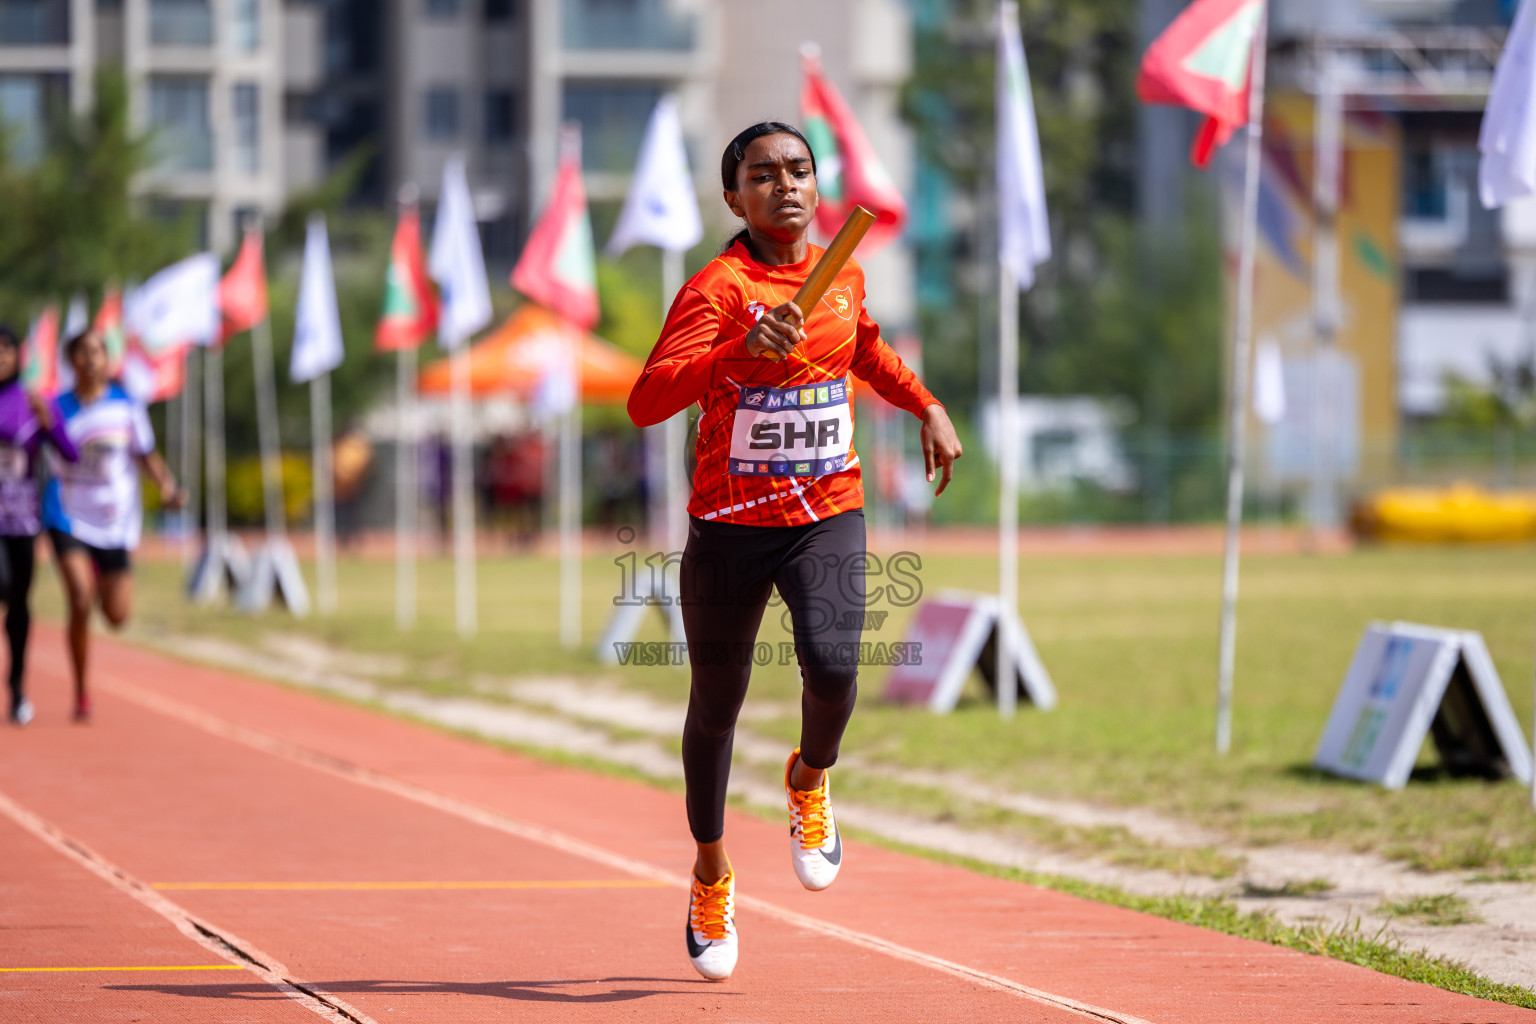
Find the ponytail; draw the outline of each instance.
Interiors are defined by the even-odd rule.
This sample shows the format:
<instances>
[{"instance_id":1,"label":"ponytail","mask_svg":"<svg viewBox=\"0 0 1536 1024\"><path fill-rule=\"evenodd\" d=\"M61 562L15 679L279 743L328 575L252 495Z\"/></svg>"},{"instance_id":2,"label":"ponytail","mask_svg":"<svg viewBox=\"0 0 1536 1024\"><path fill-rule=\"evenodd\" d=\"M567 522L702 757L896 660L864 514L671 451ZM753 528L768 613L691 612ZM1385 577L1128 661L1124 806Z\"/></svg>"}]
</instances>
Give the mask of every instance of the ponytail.
<instances>
[{"instance_id":1,"label":"ponytail","mask_svg":"<svg viewBox=\"0 0 1536 1024\"><path fill-rule=\"evenodd\" d=\"M722 255L738 243L746 244L750 236L747 229L742 228L728 238L721 247L717 255Z\"/></svg>"}]
</instances>

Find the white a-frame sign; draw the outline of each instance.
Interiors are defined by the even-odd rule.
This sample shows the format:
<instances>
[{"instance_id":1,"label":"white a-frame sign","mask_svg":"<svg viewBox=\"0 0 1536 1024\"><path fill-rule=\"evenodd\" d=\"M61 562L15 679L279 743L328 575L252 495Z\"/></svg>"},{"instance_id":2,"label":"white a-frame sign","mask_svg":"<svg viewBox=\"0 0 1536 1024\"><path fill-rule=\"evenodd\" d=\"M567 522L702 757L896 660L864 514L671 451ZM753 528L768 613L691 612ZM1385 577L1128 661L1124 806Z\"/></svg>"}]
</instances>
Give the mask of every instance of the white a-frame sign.
<instances>
[{"instance_id":1,"label":"white a-frame sign","mask_svg":"<svg viewBox=\"0 0 1536 1024\"><path fill-rule=\"evenodd\" d=\"M1396 789L1405 786L1426 736L1431 736L1444 764L1451 772L1497 778L1513 776L1529 784L1532 770L1531 754L1480 633L1400 623L1369 625L1358 646L1316 752L1314 763L1319 769Z\"/></svg>"},{"instance_id":2,"label":"white a-frame sign","mask_svg":"<svg viewBox=\"0 0 1536 1024\"><path fill-rule=\"evenodd\" d=\"M685 639L676 569L676 557L662 562L659 567L647 564L651 571L628 573L624 578L629 585L629 592L616 599L614 611L597 644L596 656L603 665L618 665L622 660L618 652L621 646L634 641L643 626L648 610L653 609L665 617L672 644L682 644Z\"/></svg>"},{"instance_id":3,"label":"white a-frame sign","mask_svg":"<svg viewBox=\"0 0 1536 1024\"><path fill-rule=\"evenodd\" d=\"M1009 631L1017 678L1008 682L1017 688L1018 697L1045 711L1056 707L1056 691L1024 625L1016 615L1000 615L1000 603L996 596L946 593L923 603L905 637L911 655L890 672L883 697L891 702L926 705L932 712L952 711L973 668L978 668L995 697L1000 689L996 676L996 636L999 628Z\"/></svg>"}]
</instances>

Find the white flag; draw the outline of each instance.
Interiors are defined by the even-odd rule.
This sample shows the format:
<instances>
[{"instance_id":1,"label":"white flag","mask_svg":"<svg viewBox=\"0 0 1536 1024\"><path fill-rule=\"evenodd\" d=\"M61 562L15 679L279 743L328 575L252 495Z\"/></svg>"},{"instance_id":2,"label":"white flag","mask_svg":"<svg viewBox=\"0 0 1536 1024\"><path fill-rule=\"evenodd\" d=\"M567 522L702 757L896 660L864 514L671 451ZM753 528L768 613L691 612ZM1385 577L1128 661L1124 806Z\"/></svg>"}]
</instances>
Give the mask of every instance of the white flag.
<instances>
[{"instance_id":1,"label":"white flag","mask_svg":"<svg viewBox=\"0 0 1536 1024\"><path fill-rule=\"evenodd\" d=\"M454 154L446 163L433 232L429 270L440 291L439 343L444 349L454 349L491 323L493 314L486 271L463 156Z\"/></svg>"},{"instance_id":2,"label":"white flag","mask_svg":"<svg viewBox=\"0 0 1536 1024\"><path fill-rule=\"evenodd\" d=\"M1260 341L1257 350L1254 369L1255 374L1253 399L1255 416L1264 424L1272 427L1284 419L1287 408L1282 357L1278 345L1268 338Z\"/></svg>"},{"instance_id":3,"label":"white flag","mask_svg":"<svg viewBox=\"0 0 1536 1024\"><path fill-rule=\"evenodd\" d=\"M63 328L58 337L58 353L55 365L56 387L59 393L72 391L76 383L73 367L65 356L65 346L70 339L87 330L90 325L88 301L84 293L76 292L71 299L66 315Z\"/></svg>"},{"instance_id":4,"label":"white flag","mask_svg":"<svg viewBox=\"0 0 1536 1024\"><path fill-rule=\"evenodd\" d=\"M84 331L90 326L88 302L84 293L76 292L71 299L67 311L62 336L66 339Z\"/></svg>"},{"instance_id":5,"label":"white flag","mask_svg":"<svg viewBox=\"0 0 1536 1024\"><path fill-rule=\"evenodd\" d=\"M703 239L703 227L696 193L688 165L678 104L672 95L661 98L653 109L626 200L606 249L608 255L617 256L638 244L649 244L665 250L687 251Z\"/></svg>"},{"instance_id":6,"label":"white flag","mask_svg":"<svg viewBox=\"0 0 1536 1024\"><path fill-rule=\"evenodd\" d=\"M209 345L219 340L222 328L218 293L221 265L213 253L203 253L181 261L160 271L125 298L124 320L127 334L136 337L151 355L182 344Z\"/></svg>"},{"instance_id":7,"label":"white flag","mask_svg":"<svg viewBox=\"0 0 1536 1024\"><path fill-rule=\"evenodd\" d=\"M290 378L297 383L307 382L335 369L343 361L344 345L338 309L326 223L323 214L315 213L308 221L290 367Z\"/></svg>"},{"instance_id":8,"label":"white flag","mask_svg":"<svg viewBox=\"0 0 1536 1024\"><path fill-rule=\"evenodd\" d=\"M1522 0L1498 61L1483 116L1478 145L1481 156L1479 170L1479 191L1484 208L1493 209L1511 199L1536 193L1536 8L1530 0Z\"/></svg>"},{"instance_id":9,"label":"white flag","mask_svg":"<svg viewBox=\"0 0 1536 1024\"><path fill-rule=\"evenodd\" d=\"M996 85L996 123L999 261L1012 272L1022 290L1033 285L1035 268L1052 255L1039 143L1026 61L1021 39L1016 1L1004 0L999 4Z\"/></svg>"}]
</instances>

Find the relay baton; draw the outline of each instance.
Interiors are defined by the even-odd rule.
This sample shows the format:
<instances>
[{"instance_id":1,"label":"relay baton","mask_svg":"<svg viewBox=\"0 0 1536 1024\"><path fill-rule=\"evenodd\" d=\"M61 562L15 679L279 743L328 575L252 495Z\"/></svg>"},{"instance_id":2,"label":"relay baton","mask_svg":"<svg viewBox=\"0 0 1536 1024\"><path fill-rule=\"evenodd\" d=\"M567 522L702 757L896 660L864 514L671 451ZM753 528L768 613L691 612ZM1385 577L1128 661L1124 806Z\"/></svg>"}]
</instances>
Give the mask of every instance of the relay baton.
<instances>
[{"instance_id":1,"label":"relay baton","mask_svg":"<svg viewBox=\"0 0 1536 1024\"><path fill-rule=\"evenodd\" d=\"M859 243L876 220L876 215L861 206L856 206L815 265L793 300L805 319L809 318L811 310L819 303L837 275L843 268Z\"/></svg>"}]
</instances>

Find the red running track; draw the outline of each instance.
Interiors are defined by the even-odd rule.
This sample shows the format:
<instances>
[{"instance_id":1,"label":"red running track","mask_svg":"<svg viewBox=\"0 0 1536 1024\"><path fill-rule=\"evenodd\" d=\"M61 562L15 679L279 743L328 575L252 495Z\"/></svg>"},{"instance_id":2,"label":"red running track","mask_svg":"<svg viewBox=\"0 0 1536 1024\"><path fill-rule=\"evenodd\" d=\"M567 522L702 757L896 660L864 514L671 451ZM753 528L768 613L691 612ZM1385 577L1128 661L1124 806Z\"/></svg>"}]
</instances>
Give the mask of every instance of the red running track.
<instances>
[{"instance_id":1,"label":"red running track","mask_svg":"<svg viewBox=\"0 0 1536 1024\"><path fill-rule=\"evenodd\" d=\"M837 886L816 895L799 888L788 863L786 827L731 813L727 824L740 884L741 966L727 984L703 983L688 966L682 944L690 847L680 798L673 793L514 755L357 708L99 639L96 723L69 725L60 635L43 627L34 648L33 688L40 715L30 728L4 732L0 757L0 1020L334 1022L550 1020L890 1021L1189 1022L1536 1022L1536 1013L1455 995L1337 962L1245 941L852 842Z\"/></svg>"}]
</instances>

